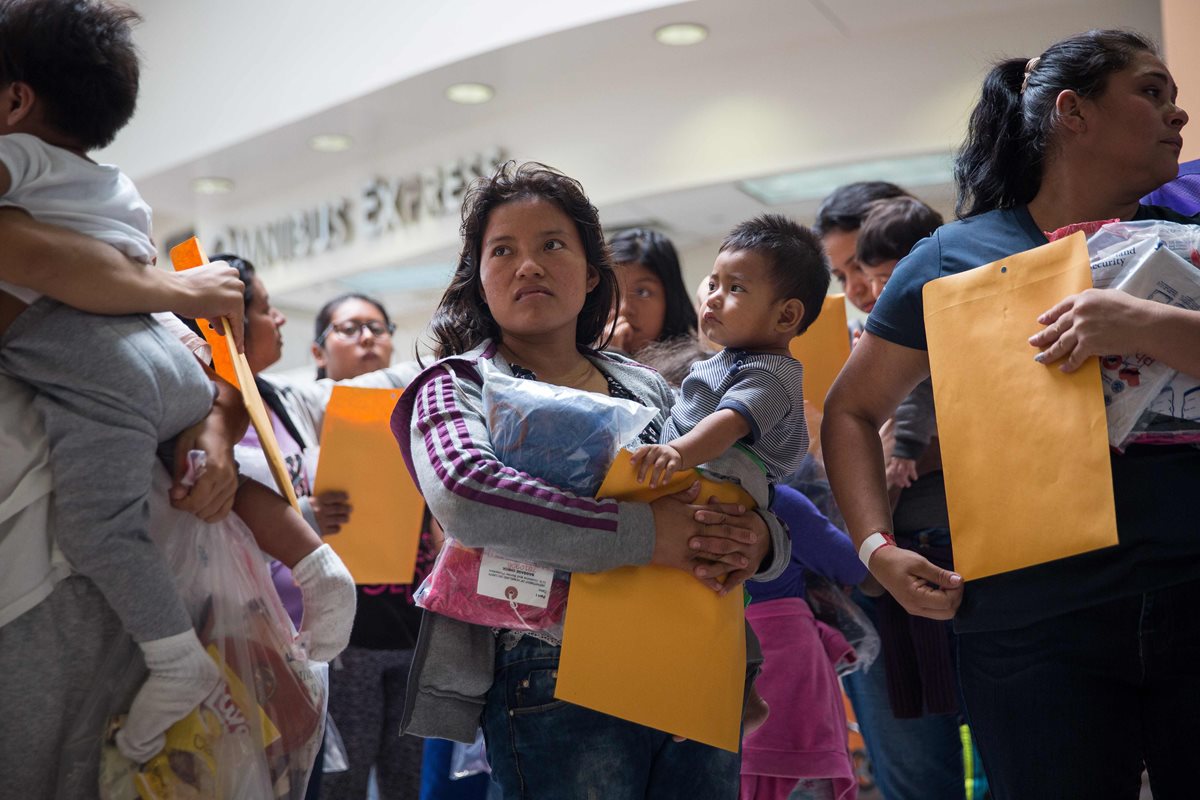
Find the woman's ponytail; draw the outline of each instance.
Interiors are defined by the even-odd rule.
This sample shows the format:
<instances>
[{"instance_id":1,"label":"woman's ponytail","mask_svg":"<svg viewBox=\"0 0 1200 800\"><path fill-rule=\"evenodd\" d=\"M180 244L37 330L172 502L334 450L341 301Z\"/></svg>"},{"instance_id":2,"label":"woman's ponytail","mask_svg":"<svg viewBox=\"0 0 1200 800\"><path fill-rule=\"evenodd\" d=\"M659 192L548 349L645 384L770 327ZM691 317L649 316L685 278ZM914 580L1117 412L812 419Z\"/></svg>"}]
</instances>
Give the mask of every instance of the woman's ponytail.
<instances>
[{"instance_id":1,"label":"woman's ponytail","mask_svg":"<svg viewBox=\"0 0 1200 800\"><path fill-rule=\"evenodd\" d=\"M1094 30L1058 41L1036 59L1008 59L997 63L985 78L980 99L970 117L967 139L956 157L955 176L958 193L956 213L961 218L1028 203L1038 193L1057 118L1057 99L1062 90L1070 90L1085 98L1096 98L1105 91L1108 75L1127 67L1138 52L1156 52L1153 43L1135 32L1116 30Z\"/></svg>"},{"instance_id":2,"label":"woman's ponytail","mask_svg":"<svg viewBox=\"0 0 1200 800\"><path fill-rule=\"evenodd\" d=\"M1008 59L995 65L984 80L981 96L970 117L967 137L957 156L954 171L958 191L956 214L961 218L1025 202L1032 198L1040 181L1040 153L1034 153L1026 134L1022 110L1021 88L1025 78L1026 59Z\"/></svg>"}]
</instances>

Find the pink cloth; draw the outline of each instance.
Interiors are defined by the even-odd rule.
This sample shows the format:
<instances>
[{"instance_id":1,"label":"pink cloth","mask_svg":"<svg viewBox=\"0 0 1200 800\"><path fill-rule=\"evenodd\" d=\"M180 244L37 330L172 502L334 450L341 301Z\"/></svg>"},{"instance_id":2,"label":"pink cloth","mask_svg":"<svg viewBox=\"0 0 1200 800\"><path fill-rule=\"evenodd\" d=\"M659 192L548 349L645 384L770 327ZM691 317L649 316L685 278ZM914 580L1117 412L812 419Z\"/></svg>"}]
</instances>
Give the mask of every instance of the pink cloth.
<instances>
[{"instance_id":1,"label":"pink cloth","mask_svg":"<svg viewBox=\"0 0 1200 800\"><path fill-rule=\"evenodd\" d=\"M849 646L832 628L822 632L803 598L783 598L750 604L745 616L760 640L765 660L755 686L771 710L764 725L744 738L741 774L785 778L827 778L834 781L837 800L853 800L858 796L847 743L847 727L840 684L831 661L843 657Z\"/></svg>"},{"instance_id":2,"label":"pink cloth","mask_svg":"<svg viewBox=\"0 0 1200 800\"><path fill-rule=\"evenodd\" d=\"M796 788L799 778L782 778L757 775L748 775L743 773L740 779L739 800L788 800L792 792Z\"/></svg>"}]
</instances>

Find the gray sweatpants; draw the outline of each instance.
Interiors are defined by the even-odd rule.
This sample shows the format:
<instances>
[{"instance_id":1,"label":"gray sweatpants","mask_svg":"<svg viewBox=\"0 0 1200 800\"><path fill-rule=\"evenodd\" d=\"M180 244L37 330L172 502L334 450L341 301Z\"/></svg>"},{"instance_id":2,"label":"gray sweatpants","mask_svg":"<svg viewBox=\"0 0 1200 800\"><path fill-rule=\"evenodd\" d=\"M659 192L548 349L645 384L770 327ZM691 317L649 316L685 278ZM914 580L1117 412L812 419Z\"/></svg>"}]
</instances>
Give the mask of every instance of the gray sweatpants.
<instances>
[{"instance_id":1,"label":"gray sweatpants","mask_svg":"<svg viewBox=\"0 0 1200 800\"><path fill-rule=\"evenodd\" d=\"M44 416L53 478L55 541L73 568L93 581L137 642L175 635L192 627L165 560L148 535L148 496L157 448L208 414L215 389L193 356L163 327L148 316L103 317L84 313L45 297L23 312L0 340L0 370L38 390L34 403Z\"/></svg>"},{"instance_id":2,"label":"gray sweatpants","mask_svg":"<svg viewBox=\"0 0 1200 800\"><path fill-rule=\"evenodd\" d=\"M110 715L127 711L132 698L146 676L142 656L92 581L79 575L64 578L41 603L0 628L0 798L81 799L96 797L103 728Z\"/></svg>"}]
</instances>

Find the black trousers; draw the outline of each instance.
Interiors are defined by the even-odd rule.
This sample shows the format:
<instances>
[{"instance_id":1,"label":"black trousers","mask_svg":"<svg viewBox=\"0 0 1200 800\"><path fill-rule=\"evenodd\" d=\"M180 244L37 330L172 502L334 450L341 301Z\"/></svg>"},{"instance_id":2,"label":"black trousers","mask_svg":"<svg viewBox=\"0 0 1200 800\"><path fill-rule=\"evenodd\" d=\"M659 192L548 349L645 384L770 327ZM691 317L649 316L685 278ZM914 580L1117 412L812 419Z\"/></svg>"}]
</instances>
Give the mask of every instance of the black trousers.
<instances>
[{"instance_id":1,"label":"black trousers","mask_svg":"<svg viewBox=\"0 0 1200 800\"><path fill-rule=\"evenodd\" d=\"M960 683L967 714L996 800L1053 800L1059 798L1099 800L1131 800L1139 796L1141 771L1148 769L1155 800L1200 797L1195 755L1200 739L1200 580L1117 600L1013 630L958 635Z\"/></svg>"}]
</instances>

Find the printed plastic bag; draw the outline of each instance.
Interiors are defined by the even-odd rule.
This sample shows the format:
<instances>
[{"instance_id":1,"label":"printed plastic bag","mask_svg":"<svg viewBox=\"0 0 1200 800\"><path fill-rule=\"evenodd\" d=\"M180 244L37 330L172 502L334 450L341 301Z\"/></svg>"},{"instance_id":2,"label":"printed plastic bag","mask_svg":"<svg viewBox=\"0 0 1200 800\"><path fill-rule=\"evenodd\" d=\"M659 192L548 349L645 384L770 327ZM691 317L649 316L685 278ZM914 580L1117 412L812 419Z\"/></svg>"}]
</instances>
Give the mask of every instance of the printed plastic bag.
<instances>
[{"instance_id":1,"label":"printed plastic bag","mask_svg":"<svg viewBox=\"0 0 1200 800\"><path fill-rule=\"evenodd\" d=\"M482 364L484 410L495 455L504 465L580 496L594 496L622 444L633 440L658 412L631 401L505 375L486 363ZM454 531L446 530L446 542L431 571L414 596L417 605L431 611L474 624L517 630L542 630L561 634L569 577L546 567L512 559L500 554L462 546L454 538Z\"/></svg>"},{"instance_id":2,"label":"printed plastic bag","mask_svg":"<svg viewBox=\"0 0 1200 800\"><path fill-rule=\"evenodd\" d=\"M1088 241L1089 253L1093 259L1105 256L1139 241L1150 240L1159 242L1188 263L1200 268L1200 226L1156 220L1106 222Z\"/></svg>"},{"instance_id":3,"label":"printed plastic bag","mask_svg":"<svg viewBox=\"0 0 1200 800\"><path fill-rule=\"evenodd\" d=\"M475 741L470 744L464 744L460 742L454 742L450 758L449 776L450 780L457 780L479 774L484 773L490 774L491 770L487 758L483 733L480 728L476 734Z\"/></svg>"},{"instance_id":4,"label":"printed plastic bag","mask_svg":"<svg viewBox=\"0 0 1200 800\"><path fill-rule=\"evenodd\" d=\"M106 800L163 800L188 797L217 797L226 800L268 800L272 798L303 798L321 737L327 696L327 665L310 662L276 593L264 558L244 524L233 514L212 525L152 501L151 530L175 576L182 597L193 618L199 638L221 670L225 681L194 711L167 731L165 749L141 767L125 760L111 743L105 746L101 759L100 796ZM171 479L156 475L155 492L165 495Z\"/></svg>"},{"instance_id":5,"label":"printed plastic bag","mask_svg":"<svg viewBox=\"0 0 1200 800\"><path fill-rule=\"evenodd\" d=\"M1184 396L1193 380L1187 376L1179 376L1177 371L1145 354L1106 357L1101 359L1109 424L1110 443L1120 448L1129 445L1135 427L1150 407L1157 402L1160 409L1168 410L1172 417L1184 418ZM1153 252L1132 270L1115 288L1137 297L1192 310L1200 309L1200 271L1173 251L1164 247ZM1160 434L1172 431L1195 434L1196 420L1182 422L1183 432L1167 423L1158 425ZM1177 404L1174 399L1176 392L1170 388L1177 378L1181 378L1179 390L1181 401Z\"/></svg>"},{"instance_id":6,"label":"printed plastic bag","mask_svg":"<svg viewBox=\"0 0 1200 800\"><path fill-rule=\"evenodd\" d=\"M839 675L849 674L859 670L866 672L878 657L881 646L879 635L870 620L839 585L817 573L805 572L806 588L805 598L812 609L816 619L839 631L854 650L857 658L845 666Z\"/></svg>"},{"instance_id":7,"label":"printed plastic bag","mask_svg":"<svg viewBox=\"0 0 1200 800\"><path fill-rule=\"evenodd\" d=\"M1088 241L1094 287L1119 289L1137 297L1189 309L1200 309L1200 256L1196 250L1200 242L1200 226L1157 221L1105 223ZM1145 354L1135 353L1100 357L1110 445L1120 450L1132 443L1165 444L1200 442L1200 394L1190 394L1200 383Z\"/></svg>"}]
</instances>

